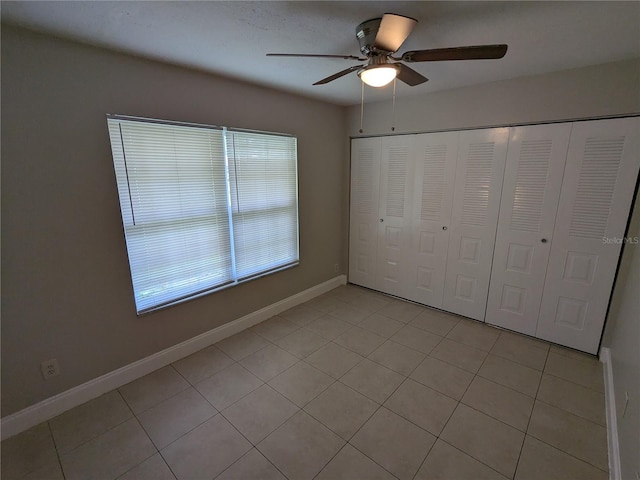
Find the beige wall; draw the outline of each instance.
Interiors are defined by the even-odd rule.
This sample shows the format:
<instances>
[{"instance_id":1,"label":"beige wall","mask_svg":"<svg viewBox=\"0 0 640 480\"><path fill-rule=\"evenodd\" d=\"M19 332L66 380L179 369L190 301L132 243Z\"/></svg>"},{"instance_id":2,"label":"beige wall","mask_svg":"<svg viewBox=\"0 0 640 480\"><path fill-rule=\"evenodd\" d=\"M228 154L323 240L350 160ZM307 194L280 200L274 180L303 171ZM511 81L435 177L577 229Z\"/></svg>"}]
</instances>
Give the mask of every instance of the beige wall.
<instances>
[{"instance_id":1,"label":"beige wall","mask_svg":"<svg viewBox=\"0 0 640 480\"><path fill-rule=\"evenodd\" d=\"M2 31L2 376L2 417L65 390L171 346L336 276L333 265L338 262L345 272L348 152L344 108L197 72L164 65L2 26ZM300 266L171 308L136 317L105 115L114 113L291 133L299 138L299 203L301 258ZM41 378L40 361L57 357L63 374L46 382Z\"/></svg>"},{"instance_id":2,"label":"beige wall","mask_svg":"<svg viewBox=\"0 0 640 480\"><path fill-rule=\"evenodd\" d=\"M621 264L615 287L602 345L609 348L611 352L618 428L622 471L622 478L636 479L636 472L640 472L640 410L640 244L629 243L624 248ZM637 198L627 237L636 243L640 239L640 199ZM629 395L629 402L625 410L625 394Z\"/></svg>"},{"instance_id":3,"label":"beige wall","mask_svg":"<svg viewBox=\"0 0 640 480\"><path fill-rule=\"evenodd\" d=\"M407 96L397 100L395 116L395 133L406 133L488 126L529 123L624 114L640 112L640 59L632 60L503 81L422 95ZM391 134L392 119L391 90L389 90L389 101L365 104L363 122L363 134L358 133L360 125L360 106L351 106L348 111L348 130L350 136ZM399 86L397 91L405 90L410 87Z\"/></svg>"}]
</instances>

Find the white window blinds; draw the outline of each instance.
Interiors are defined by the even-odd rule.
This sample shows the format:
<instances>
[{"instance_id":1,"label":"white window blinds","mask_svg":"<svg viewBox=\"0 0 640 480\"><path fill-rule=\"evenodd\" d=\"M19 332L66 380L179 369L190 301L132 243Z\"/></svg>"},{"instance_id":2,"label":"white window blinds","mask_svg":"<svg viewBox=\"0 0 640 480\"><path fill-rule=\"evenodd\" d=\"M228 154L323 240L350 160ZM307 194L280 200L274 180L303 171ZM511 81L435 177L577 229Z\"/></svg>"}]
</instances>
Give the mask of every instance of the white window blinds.
<instances>
[{"instance_id":1,"label":"white window blinds","mask_svg":"<svg viewBox=\"0 0 640 480\"><path fill-rule=\"evenodd\" d=\"M108 121L112 150L137 311L141 313L298 263L297 168L296 139L292 137L250 132L229 132L221 128L109 116Z\"/></svg>"},{"instance_id":2,"label":"white window blinds","mask_svg":"<svg viewBox=\"0 0 640 480\"><path fill-rule=\"evenodd\" d=\"M232 217L236 267L238 278L246 278L267 270L280 267L297 260L298 239L297 210L297 180L295 139L274 135L260 135L244 132L227 132L227 148L230 158L230 176Z\"/></svg>"}]
</instances>

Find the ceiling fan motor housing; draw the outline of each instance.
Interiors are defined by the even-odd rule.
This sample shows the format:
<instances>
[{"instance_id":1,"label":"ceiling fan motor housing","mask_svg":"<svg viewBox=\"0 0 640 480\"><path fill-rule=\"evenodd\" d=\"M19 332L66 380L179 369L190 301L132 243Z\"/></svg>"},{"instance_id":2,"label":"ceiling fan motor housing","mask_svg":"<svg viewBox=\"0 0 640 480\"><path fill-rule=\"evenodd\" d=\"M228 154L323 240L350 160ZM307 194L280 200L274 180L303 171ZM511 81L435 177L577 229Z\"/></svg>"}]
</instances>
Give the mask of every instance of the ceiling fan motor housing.
<instances>
[{"instance_id":1,"label":"ceiling fan motor housing","mask_svg":"<svg viewBox=\"0 0 640 480\"><path fill-rule=\"evenodd\" d=\"M356 27L356 35L359 42L361 53L367 56L381 51L375 47L375 41L381 22L382 18L374 18L361 23Z\"/></svg>"}]
</instances>

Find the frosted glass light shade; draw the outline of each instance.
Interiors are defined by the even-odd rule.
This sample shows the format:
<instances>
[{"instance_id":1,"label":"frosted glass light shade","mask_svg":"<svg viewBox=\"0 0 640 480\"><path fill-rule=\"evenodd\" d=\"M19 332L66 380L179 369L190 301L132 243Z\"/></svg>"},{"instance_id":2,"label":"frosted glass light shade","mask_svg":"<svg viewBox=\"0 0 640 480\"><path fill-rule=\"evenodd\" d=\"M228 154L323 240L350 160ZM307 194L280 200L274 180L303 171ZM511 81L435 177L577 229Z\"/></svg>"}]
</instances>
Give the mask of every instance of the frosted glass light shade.
<instances>
[{"instance_id":1,"label":"frosted glass light shade","mask_svg":"<svg viewBox=\"0 0 640 480\"><path fill-rule=\"evenodd\" d=\"M390 83L397 75L397 69L392 66L374 66L361 70L358 74L362 81L366 84L373 87L381 87Z\"/></svg>"}]
</instances>

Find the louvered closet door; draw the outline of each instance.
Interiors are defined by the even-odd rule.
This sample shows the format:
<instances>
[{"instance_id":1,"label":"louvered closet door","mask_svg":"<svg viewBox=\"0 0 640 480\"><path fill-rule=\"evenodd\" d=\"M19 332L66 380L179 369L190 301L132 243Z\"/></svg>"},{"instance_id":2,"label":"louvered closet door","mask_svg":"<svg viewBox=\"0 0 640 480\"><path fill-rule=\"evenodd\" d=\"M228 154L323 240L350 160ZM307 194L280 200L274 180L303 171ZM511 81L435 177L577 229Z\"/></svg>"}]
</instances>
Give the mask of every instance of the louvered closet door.
<instances>
[{"instance_id":1,"label":"louvered closet door","mask_svg":"<svg viewBox=\"0 0 640 480\"><path fill-rule=\"evenodd\" d=\"M379 216L378 202L380 181L380 168L381 138L375 138L352 139L350 207L349 266L349 282L371 288L376 288L376 274Z\"/></svg>"},{"instance_id":2,"label":"louvered closet door","mask_svg":"<svg viewBox=\"0 0 640 480\"><path fill-rule=\"evenodd\" d=\"M556 124L518 127L512 128L508 148L489 294L485 322L530 335L535 335L560 192L571 128L571 124Z\"/></svg>"},{"instance_id":3,"label":"louvered closet door","mask_svg":"<svg viewBox=\"0 0 640 480\"><path fill-rule=\"evenodd\" d=\"M456 171L451 228L448 250L443 306L446 310L479 320L484 320L487 300L492 259L493 254L509 130L508 127L482 130L460 132Z\"/></svg>"},{"instance_id":4,"label":"louvered closet door","mask_svg":"<svg viewBox=\"0 0 640 480\"><path fill-rule=\"evenodd\" d=\"M408 251L407 292L408 299L438 308L442 308L447 253L452 202L458 140L459 132L438 133L417 135L415 139L415 167L413 179L414 190L413 192L410 243Z\"/></svg>"},{"instance_id":5,"label":"louvered closet door","mask_svg":"<svg viewBox=\"0 0 640 480\"><path fill-rule=\"evenodd\" d=\"M594 354L598 349L618 260L637 178L640 159L640 120L636 118L575 122L571 135L563 182L536 336L554 342Z\"/></svg>"},{"instance_id":6,"label":"louvered closet door","mask_svg":"<svg viewBox=\"0 0 640 480\"><path fill-rule=\"evenodd\" d=\"M378 262L376 268L376 290L406 298L407 290L406 273L408 269L408 252L411 211L411 200L414 157L413 151L415 135L399 136L382 138L382 150L380 166L380 187L378 237Z\"/></svg>"}]
</instances>

